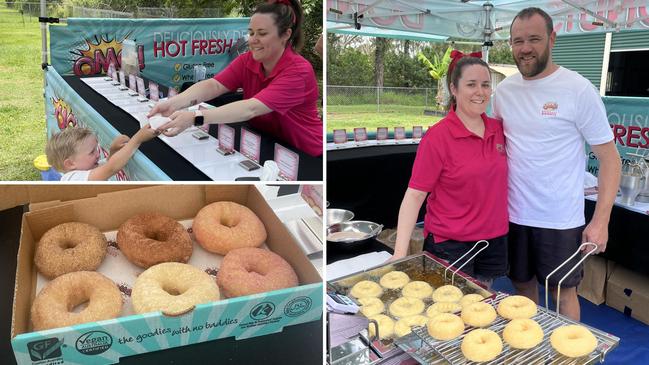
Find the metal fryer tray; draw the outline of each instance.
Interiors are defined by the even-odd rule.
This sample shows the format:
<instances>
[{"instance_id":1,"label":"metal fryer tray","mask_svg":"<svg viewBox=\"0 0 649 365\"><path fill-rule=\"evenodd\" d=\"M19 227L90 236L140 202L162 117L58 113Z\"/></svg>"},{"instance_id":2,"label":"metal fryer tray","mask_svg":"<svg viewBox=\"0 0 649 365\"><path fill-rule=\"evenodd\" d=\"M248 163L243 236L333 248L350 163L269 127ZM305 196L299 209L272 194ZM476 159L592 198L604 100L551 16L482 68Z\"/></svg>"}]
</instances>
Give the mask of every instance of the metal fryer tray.
<instances>
[{"instance_id":1,"label":"metal fryer tray","mask_svg":"<svg viewBox=\"0 0 649 365\"><path fill-rule=\"evenodd\" d=\"M537 347L527 350L520 350L512 349L503 340L503 351L497 358L489 362L479 364L519 364L530 365L534 364L575 365L595 364L604 361L605 355L619 344L619 338L586 325L592 332L598 340L598 344L595 350L589 355L578 358L568 358L556 352L550 344L549 338L553 330L561 326L571 324L582 324L569 319L552 311L548 312L544 307L538 307L537 313L533 318L544 330L544 340ZM426 327L415 327L409 335L399 338L395 342L399 347L422 364L476 364L465 359L460 348L463 337L474 328L468 327L461 336L453 340L447 341L438 341L429 336ZM501 338L503 329L509 321L499 316L488 328L498 333ZM495 306L509 295L502 293L498 293L497 297L485 300Z\"/></svg>"}]
</instances>

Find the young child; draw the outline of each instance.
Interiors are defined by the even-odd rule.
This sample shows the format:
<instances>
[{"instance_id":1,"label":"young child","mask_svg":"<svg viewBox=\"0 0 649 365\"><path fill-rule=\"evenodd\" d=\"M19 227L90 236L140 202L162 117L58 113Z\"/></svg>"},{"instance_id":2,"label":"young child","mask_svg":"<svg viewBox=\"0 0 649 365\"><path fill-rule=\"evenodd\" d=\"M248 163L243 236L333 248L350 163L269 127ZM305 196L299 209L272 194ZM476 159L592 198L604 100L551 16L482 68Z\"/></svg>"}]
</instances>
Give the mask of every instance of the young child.
<instances>
[{"instance_id":1,"label":"young child","mask_svg":"<svg viewBox=\"0 0 649 365\"><path fill-rule=\"evenodd\" d=\"M46 147L47 160L54 168L63 174L61 181L95 181L106 180L115 174L125 166L141 144L156 137L159 133L147 124L143 127L130 139L125 135L121 135L115 138L110 147L110 154L108 160L105 164L99 165L100 155L97 138L93 131L87 128L79 127L66 128L61 132L52 136L48 141Z\"/></svg>"}]
</instances>

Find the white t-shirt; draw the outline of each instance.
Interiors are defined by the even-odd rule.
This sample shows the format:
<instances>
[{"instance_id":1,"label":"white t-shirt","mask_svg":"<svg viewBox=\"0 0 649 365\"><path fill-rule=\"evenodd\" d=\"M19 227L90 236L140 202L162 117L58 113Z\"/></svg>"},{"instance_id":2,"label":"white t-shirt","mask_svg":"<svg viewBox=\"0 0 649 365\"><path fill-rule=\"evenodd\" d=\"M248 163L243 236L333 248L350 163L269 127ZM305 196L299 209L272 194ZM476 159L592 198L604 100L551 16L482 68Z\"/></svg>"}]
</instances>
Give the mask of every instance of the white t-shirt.
<instances>
[{"instance_id":1,"label":"white t-shirt","mask_svg":"<svg viewBox=\"0 0 649 365\"><path fill-rule=\"evenodd\" d=\"M566 229L578 227L585 223L583 186L586 161L584 141L592 145L604 144L614 139L602 100L592 84L576 72L561 67L549 76L536 80L524 80L520 73L509 77L499 84L494 92L493 109L496 118L502 118L506 140L509 170L509 211L510 221L517 224L552 229Z\"/></svg>"},{"instance_id":2,"label":"white t-shirt","mask_svg":"<svg viewBox=\"0 0 649 365\"><path fill-rule=\"evenodd\" d=\"M62 175L61 180L62 181L88 181L91 170L72 170Z\"/></svg>"}]
</instances>

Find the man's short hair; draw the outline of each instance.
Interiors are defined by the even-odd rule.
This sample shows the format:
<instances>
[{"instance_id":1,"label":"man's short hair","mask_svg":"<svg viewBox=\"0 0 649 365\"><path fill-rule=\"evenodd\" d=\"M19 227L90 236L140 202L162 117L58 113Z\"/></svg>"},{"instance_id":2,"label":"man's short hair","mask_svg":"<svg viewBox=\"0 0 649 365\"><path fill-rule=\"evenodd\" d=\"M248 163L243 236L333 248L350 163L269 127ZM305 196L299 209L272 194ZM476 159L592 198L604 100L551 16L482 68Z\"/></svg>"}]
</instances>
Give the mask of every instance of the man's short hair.
<instances>
[{"instance_id":1,"label":"man's short hair","mask_svg":"<svg viewBox=\"0 0 649 365\"><path fill-rule=\"evenodd\" d=\"M514 17L510 26L510 37L511 35L511 31L515 20L519 18L522 19L530 19L533 15L537 14L541 16L545 20L546 26L546 30L549 37L553 31L553 21L549 14L548 14L543 10L539 8L535 7L530 7L523 9Z\"/></svg>"},{"instance_id":2,"label":"man's short hair","mask_svg":"<svg viewBox=\"0 0 649 365\"><path fill-rule=\"evenodd\" d=\"M46 147L46 154L48 163L58 171L65 172L64 161L77 153L77 149L82 142L88 137L94 135L93 131L87 128L81 127L68 127L59 133L55 133L47 142Z\"/></svg>"}]
</instances>

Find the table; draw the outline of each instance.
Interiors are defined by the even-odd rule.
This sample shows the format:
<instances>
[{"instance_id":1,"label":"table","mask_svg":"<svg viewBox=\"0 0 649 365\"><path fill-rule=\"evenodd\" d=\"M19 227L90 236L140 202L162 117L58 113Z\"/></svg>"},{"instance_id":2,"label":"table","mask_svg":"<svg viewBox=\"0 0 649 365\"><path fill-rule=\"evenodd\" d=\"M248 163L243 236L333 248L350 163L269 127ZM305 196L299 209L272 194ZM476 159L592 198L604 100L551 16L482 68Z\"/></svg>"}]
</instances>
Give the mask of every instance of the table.
<instances>
[{"instance_id":1,"label":"table","mask_svg":"<svg viewBox=\"0 0 649 365\"><path fill-rule=\"evenodd\" d=\"M155 139L142 145L139 150L173 180L185 180L196 181L211 180L208 176L181 156L178 152L159 139ZM128 113L111 103L75 76L62 76L63 80L93 108L98 111L120 133L132 136L139 128L139 122ZM292 150L299 155L299 160L298 180L305 181L313 181L322 180L322 157L314 157L300 151ZM229 125L236 129L235 148L238 149L241 130L244 127L262 136L261 151L261 165L264 161L273 159L275 142L289 148L289 144L266 135L262 134L249 126L247 122L241 122ZM218 105L236 100L239 96L229 95L211 101ZM210 125L209 135L217 137L218 125ZM237 180L234 175L230 180ZM241 169L242 173L246 170Z\"/></svg>"}]
</instances>

